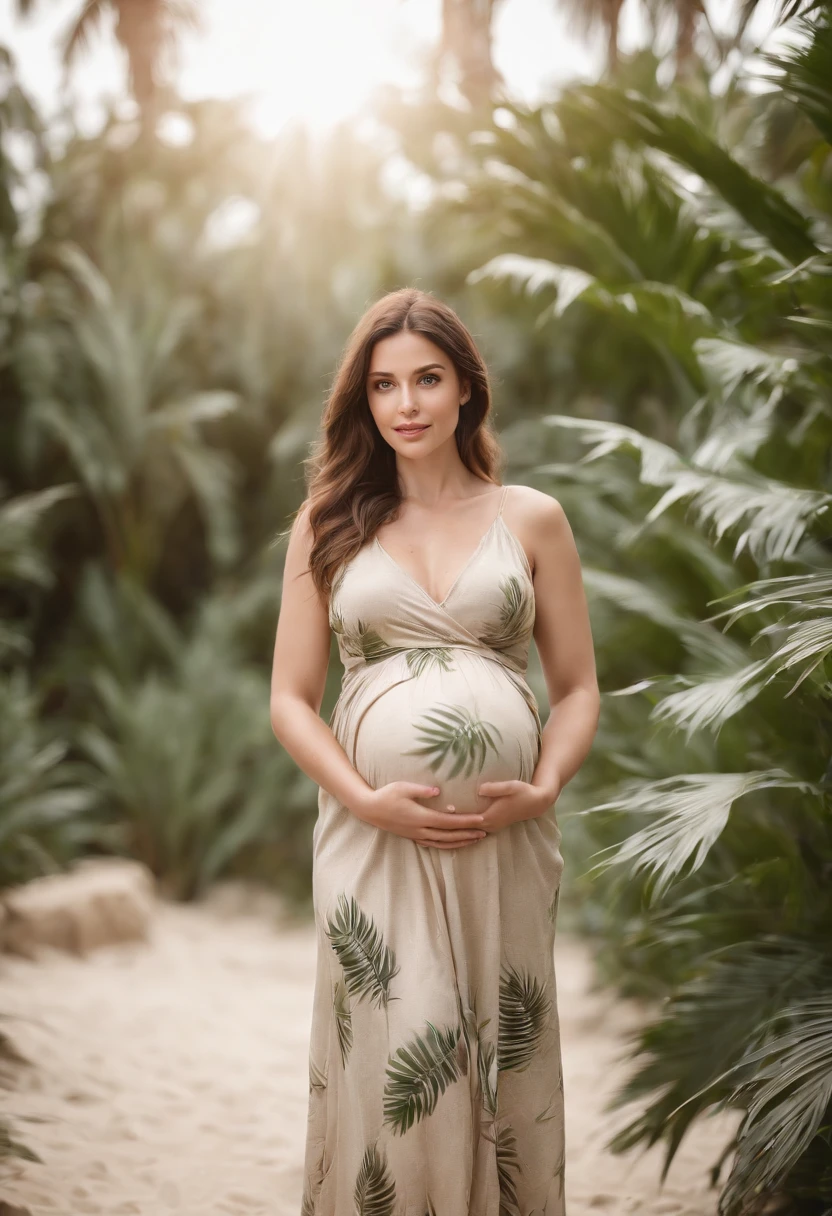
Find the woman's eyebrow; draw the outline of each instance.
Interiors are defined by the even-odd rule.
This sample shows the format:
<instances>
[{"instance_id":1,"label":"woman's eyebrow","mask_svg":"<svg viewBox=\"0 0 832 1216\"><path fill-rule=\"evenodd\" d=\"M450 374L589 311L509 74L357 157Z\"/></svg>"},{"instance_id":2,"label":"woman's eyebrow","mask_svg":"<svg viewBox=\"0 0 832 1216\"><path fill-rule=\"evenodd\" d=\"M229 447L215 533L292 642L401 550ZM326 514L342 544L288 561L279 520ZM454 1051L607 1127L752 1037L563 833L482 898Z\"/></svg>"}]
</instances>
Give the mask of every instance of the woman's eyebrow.
<instances>
[{"instance_id":1,"label":"woman's eyebrow","mask_svg":"<svg viewBox=\"0 0 832 1216\"><path fill-rule=\"evenodd\" d=\"M433 368L445 368L444 364L437 362L436 362L420 367L414 370L414 374L420 374ZM370 376L392 376L393 373L381 371L374 371L369 373Z\"/></svg>"}]
</instances>

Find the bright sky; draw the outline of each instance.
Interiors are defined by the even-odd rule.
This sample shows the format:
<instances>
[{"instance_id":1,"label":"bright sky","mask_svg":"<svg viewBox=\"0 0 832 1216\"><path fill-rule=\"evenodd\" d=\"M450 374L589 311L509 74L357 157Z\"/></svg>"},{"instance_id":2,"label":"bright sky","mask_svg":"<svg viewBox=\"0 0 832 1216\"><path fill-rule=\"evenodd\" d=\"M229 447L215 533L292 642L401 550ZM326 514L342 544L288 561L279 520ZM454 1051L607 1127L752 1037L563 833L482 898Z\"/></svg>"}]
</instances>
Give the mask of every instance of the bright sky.
<instances>
[{"instance_id":1,"label":"bright sky","mask_svg":"<svg viewBox=\"0 0 832 1216\"><path fill-rule=\"evenodd\" d=\"M278 0L201 0L207 26L205 36L188 35L178 79L180 90L186 97L256 94L260 97L254 111L258 126L271 132L297 114L318 127L358 110L379 83L413 81L419 68L412 55L435 44L439 31L440 0ZM531 101L553 84L577 74L594 74L600 65L600 47L593 50L569 35L555 0L504 0L496 19L494 47L495 61L517 96ZM84 0L41 0L38 18L21 21L15 17L15 0L0 0L0 41L13 48L24 84L48 112L57 106L60 76L57 43ZM80 102L85 125L96 125L97 101L103 94L118 96L123 92L124 68L112 38L110 20L86 61L72 74L71 92ZM640 22L626 15L624 41L640 38ZM627 0L626 11L635 14L637 6Z\"/></svg>"},{"instance_id":2,"label":"bright sky","mask_svg":"<svg viewBox=\"0 0 832 1216\"><path fill-rule=\"evenodd\" d=\"M440 27L440 0L259 0L198 0L205 15L205 35L189 35L183 49L179 88L185 97L255 95L252 116L264 134L276 131L286 121L299 116L318 129L358 110L380 83L414 81L419 67L414 56L434 44ZM501 0L494 28L494 58L516 98L533 102L575 76L596 76L603 62L603 45L589 47L569 33L558 0ZM16 19L16 0L0 0L0 40L15 52L23 83L48 115L58 106L60 73L57 43L85 0L39 0L37 19ZM112 21L109 17L89 54L71 75L71 94L78 99L81 123L88 131L98 126L101 96L123 96L125 66L112 38ZM626 50L644 42L639 0L625 0L621 25L621 46ZM711 0L710 10L724 12L726 0Z\"/></svg>"}]
</instances>

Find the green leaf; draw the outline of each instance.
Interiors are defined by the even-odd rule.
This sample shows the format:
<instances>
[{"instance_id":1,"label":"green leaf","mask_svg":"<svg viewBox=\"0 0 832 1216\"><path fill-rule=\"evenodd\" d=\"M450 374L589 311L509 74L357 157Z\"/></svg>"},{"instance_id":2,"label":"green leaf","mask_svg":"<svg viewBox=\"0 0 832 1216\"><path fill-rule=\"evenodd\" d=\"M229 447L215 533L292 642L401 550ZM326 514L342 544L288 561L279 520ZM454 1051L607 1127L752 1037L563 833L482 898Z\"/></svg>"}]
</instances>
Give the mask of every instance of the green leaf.
<instances>
[{"instance_id":1,"label":"green leaf","mask_svg":"<svg viewBox=\"0 0 832 1216\"><path fill-rule=\"evenodd\" d=\"M502 735L498 728L492 724L478 719L466 706L446 706L421 715L421 724L418 729L423 746L405 751L405 755L425 755L429 757L429 766L435 773L451 757L453 762L447 777L452 778L461 773L468 778L474 771L481 772L485 762L488 747L497 752L497 746L492 735L492 731L502 740Z\"/></svg>"},{"instance_id":2,"label":"green leaf","mask_svg":"<svg viewBox=\"0 0 832 1216\"><path fill-rule=\"evenodd\" d=\"M468 1066L467 1048L460 1025L439 1030L428 1020L428 1031L422 1035L418 1034L389 1058L387 1070L388 1079L384 1091L384 1121L398 1134L403 1134L416 1122L432 1113L440 1096L450 1084L467 1074Z\"/></svg>"},{"instance_id":3,"label":"green leaf","mask_svg":"<svg viewBox=\"0 0 832 1216\"><path fill-rule=\"evenodd\" d=\"M354 1188L355 1216L395 1216L396 1204L396 1190L395 1183L389 1171L386 1154L375 1145L371 1145L365 1150Z\"/></svg>"},{"instance_id":4,"label":"green leaf","mask_svg":"<svg viewBox=\"0 0 832 1216\"><path fill-rule=\"evenodd\" d=\"M546 994L546 985L529 973L506 964L505 974L501 975L499 1003L498 1066L499 1071L511 1070L525 1071L549 1025L549 1015L552 1009L552 1001Z\"/></svg>"},{"instance_id":5,"label":"green leaf","mask_svg":"<svg viewBox=\"0 0 832 1216\"><path fill-rule=\"evenodd\" d=\"M382 934L371 918L364 913L355 899L341 892L336 913L328 920L327 934L343 968L347 991L360 1000L369 997L372 1005L385 1008L391 998L389 990L391 981L401 968L396 964L394 951L384 944Z\"/></svg>"}]
</instances>

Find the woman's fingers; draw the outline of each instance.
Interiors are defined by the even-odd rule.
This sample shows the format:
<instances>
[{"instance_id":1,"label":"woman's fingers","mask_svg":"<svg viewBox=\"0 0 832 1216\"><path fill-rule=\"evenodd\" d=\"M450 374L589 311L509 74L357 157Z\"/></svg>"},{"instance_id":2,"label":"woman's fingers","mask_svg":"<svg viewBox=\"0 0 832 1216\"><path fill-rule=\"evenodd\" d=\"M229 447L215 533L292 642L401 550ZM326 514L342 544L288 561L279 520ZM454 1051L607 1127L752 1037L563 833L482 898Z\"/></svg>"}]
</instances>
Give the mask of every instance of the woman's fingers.
<instances>
[{"instance_id":1,"label":"woman's fingers","mask_svg":"<svg viewBox=\"0 0 832 1216\"><path fill-rule=\"evenodd\" d=\"M432 845L445 846L454 842L465 843L471 843L483 838L487 834L483 832L474 833L468 832L447 832L440 835L435 834L431 834L421 839L419 843L426 843Z\"/></svg>"}]
</instances>

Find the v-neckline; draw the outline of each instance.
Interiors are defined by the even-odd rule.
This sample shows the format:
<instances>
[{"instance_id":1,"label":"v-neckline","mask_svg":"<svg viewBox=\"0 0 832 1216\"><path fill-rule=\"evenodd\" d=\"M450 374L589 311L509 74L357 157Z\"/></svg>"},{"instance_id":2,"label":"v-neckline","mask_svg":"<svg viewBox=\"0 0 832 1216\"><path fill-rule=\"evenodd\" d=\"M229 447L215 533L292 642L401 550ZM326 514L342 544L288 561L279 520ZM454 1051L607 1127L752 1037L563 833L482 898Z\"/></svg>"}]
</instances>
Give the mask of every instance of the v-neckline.
<instances>
[{"instance_id":1,"label":"v-neckline","mask_svg":"<svg viewBox=\"0 0 832 1216\"><path fill-rule=\"evenodd\" d=\"M480 539L477 545L456 575L442 600L436 600L419 581L396 560L392 556L381 543L376 535L374 542L377 547L396 569L408 579L428 600L436 608L443 609L463 576L481 551L492 532L503 518L504 493L498 508L498 512L494 519Z\"/></svg>"}]
</instances>

